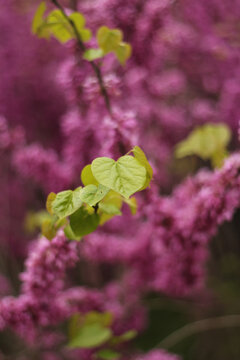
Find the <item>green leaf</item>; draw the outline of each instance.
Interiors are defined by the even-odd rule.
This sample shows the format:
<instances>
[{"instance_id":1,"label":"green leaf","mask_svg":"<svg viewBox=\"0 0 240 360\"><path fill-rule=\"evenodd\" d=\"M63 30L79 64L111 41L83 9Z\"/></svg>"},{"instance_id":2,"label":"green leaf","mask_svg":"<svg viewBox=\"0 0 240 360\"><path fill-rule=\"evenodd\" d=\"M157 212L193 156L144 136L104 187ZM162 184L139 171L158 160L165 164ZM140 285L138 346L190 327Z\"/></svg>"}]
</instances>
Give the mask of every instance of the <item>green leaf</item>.
<instances>
[{"instance_id":1,"label":"green leaf","mask_svg":"<svg viewBox=\"0 0 240 360\"><path fill-rule=\"evenodd\" d=\"M122 200L122 196L111 189L106 196L104 198L99 204L100 221L100 225L102 225L116 215L120 215L121 214ZM115 214L110 214L111 211L112 213L114 209Z\"/></svg>"},{"instance_id":2,"label":"green leaf","mask_svg":"<svg viewBox=\"0 0 240 360\"><path fill-rule=\"evenodd\" d=\"M50 28L51 33L59 42L64 43L65 43L71 39L74 38L74 32L71 25L59 9L55 9L57 10L53 10L48 16L47 19L47 23Z\"/></svg>"},{"instance_id":3,"label":"green leaf","mask_svg":"<svg viewBox=\"0 0 240 360\"><path fill-rule=\"evenodd\" d=\"M153 170L147 159L146 155L145 154L139 146L135 146L132 151L133 151L134 157L146 168L147 174L147 178L145 183L142 189L142 190L149 186L150 183L152 179L153 174Z\"/></svg>"},{"instance_id":4,"label":"green leaf","mask_svg":"<svg viewBox=\"0 0 240 360\"><path fill-rule=\"evenodd\" d=\"M214 163L214 159L218 159L218 152L222 157L225 152L226 147L230 140L231 136L231 132L229 128L226 124L206 124L193 130L188 137L177 145L175 151L176 158L180 158L191 155L196 155L205 160L210 159ZM219 158L216 162L219 163Z\"/></svg>"},{"instance_id":5,"label":"green leaf","mask_svg":"<svg viewBox=\"0 0 240 360\"><path fill-rule=\"evenodd\" d=\"M88 49L84 52L83 57L85 60L92 61L96 60L103 57L104 55L104 54L103 50L98 48L97 49L91 48L93 49Z\"/></svg>"},{"instance_id":6,"label":"green leaf","mask_svg":"<svg viewBox=\"0 0 240 360\"><path fill-rule=\"evenodd\" d=\"M113 317L112 313L108 312L100 313L102 312L91 311L86 314L84 321L86 321L83 323L87 324L98 323L105 327L107 327L111 326L113 321Z\"/></svg>"},{"instance_id":7,"label":"green leaf","mask_svg":"<svg viewBox=\"0 0 240 360\"><path fill-rule=\"evenodd\" d=\"M98 357L104 360L108 360L117 359L121 356L121 354L111 349L103 349L99 351L98 350L97 355Z\"/></svg>"},{"instance_id":8,"label":"green leaf","mask_svg":"<svg viewBox=\"0 0 240 360\"><path fill-rule=\"evenodd\" d=\"M95 178L94 177L92 173L91 166L91 164L89 164L84 167L81 173L81 180L84 186L86 186L90 184L98 185L99 184Z\"/></svg>"},{"instance_id":9,"label":"green leaf","mask_svg":"<svg viewBox=\"0 0 240 360\"><path fill-rule=\"evenodd\" d=\"M76 236L72 230L70 225L68 224L64 229L64 233L66 237L70 240L80 241L83 238L80 236Z\"/></svg>"},{"instance_id":10,"label":"green leaf","mask_svg":"<svg viewBox=\"0 0 240 360\"><path fill-rule=\"evenodd\" d=\"M87 28L83 29L80 31L79 32L81 39L84 42L88 42L92 37L92 33L90 29L85 29Z\"/></svg>"},{"instance_id":11,"label":"green leaf","mask_svg":"<svg viewBox=\"0 0 240 360\"><path fill-rule=\"evenodd\" d=\"M41 228L42 224L45 220L47 220L51 219L51 215L47 212L43 210L33 213L32 212L28 213L24 221L24 227L27 232L31 233L40 228Z\"/></svg>"},{"instance_id":12,"label":"green leaf","mask_svg":"<svg viewBox=\"0 0 240 360\"><path fill-rule=\"evenodd\" d=\"M121 42L116 48L114 51L115 54L119 61L121 65L125 65L125 64L127 60L131 55L132 51L131 45L127 43L123 42Z\"/></svg>"},{"instance_id":13,"label":"green leaf","mask_svg":"<svg viewBox=\"0 0 240 360\"><path fill-rule=\"evenodd\" d=\"M82 207L70 216L70 225L72 229L72 230L76 236L83 236L89 234L94 231L95 231L98 226L99 222L99 218L98 214L94 213L95 214L89 214L85 208L83 207Z\"/></svg>"},{"instance_id":14,"label":"green leaf","mask_svg":"<svg viewBox=\"0 0 240 360\"><path fill-rule=\"evenodd\" d=\"M81 207L82 203L80 196L81 186L73 191L69 190L64 191L60 192L56 195L56 197L52 203L52 207L51 208L54 214L56 214L59 218L63 218L68 216L72 214L78 209Z\"/></svg>"},{"instance_id":15,"label":"green leaf","mask_svg":"<svg viewBox=\"0 0 240 360\"><path fill-rule=\"evenodd\" d=\"M92 163L91 168L94 176L98 182L107 187L119 193L126 198L129 198L132 194L136 192L142 188L146 181L146 171L145 167L140 164L136 159L128 155L126 155L119 158L116 162L112 159L105 157L96 158Z\"/></svg>"},{"instance_id":16,"label":"green leaf","mask_svg":"<svg viewBox=\"0 0 240 360\"><path fill-rule=\"evenodd\" d=\"M41 228L43 236L45 236L48 240L52 240L56 235L57 230L56 230L54 221L51 220L53 219L47 219L43 221Z\"/></svg>"},{"instance_id":17,"label":"green leaf","mask_svg":"<svg viewBox=\"0 0 240 360\"><path fill-rule=\"evenodd\" d=\"M69 15L69 19L72 20L83 42L86 42L90 40L92 36L92 34L90 30L86 28L84 28L85 24L85 20L84 16L80 13L79 12L75 12Z\"/></svg>"},{"instance_id":18,"label":"green leaf","mask_svg":"<svg viewBox=\"0 0 240 360\"><path fill-rule=\"evenodd\" d=\"M122 215L122 213L116 205L112 204L110 204L100 203L99 205L99 209L103 212L109 215Z\"/></svg>"},{"instance_id":19,"label":"green leaf","mask_svg":"<svg viewBox=\"0 0 240 360\"><path fill-rule=\"evenodd\" d=\"M73 22L78 31L81 31L85 26L85 22L86 22L84 17L81 13L77 12L74 12L72 13L68 16Z\"/></svg>"},{"instance_id":20,"label":"green leaf","mask_svg":"<svg viewBox=\"0 0 240 360\"><path fill-rule=\"evenodd\" d=\"M136 330L130 330L124 333L119 336L114 336L112 340L112 342L114 345L119 344L123 342L129 341L131 340L137 336L137 334Z\"/></svg>"},{"instance_id":21,"label":"green leaf","mask_svg":"<svg viewBox=\"0 0 240 360\"><path fill-rule=\"evenodd\" d=\"M74 338L78 333L82 325L81 322L80 314L79 313L75 313L77 314L72 315L68 324L68 336L70 340Z\"/></svg>"},{"instance_id":22,"label":"green leaf","mask_svg":"<svg viewBox=\"0 0 240 360\"><path fill-rule=\"evenodd\" d=\"M52 192L48 195L46 203L46 208L49 214L53 215L52 204L53 202L56 198L56 194L53 192Z\"/></svg>"},{"instance_id":23,"label":"green leaf","mask_svg":"<svg viewBox=\"0 0 240 360\"><path fill-rule=\"evenodd\" d=\"M123 35L122 31L118 29L111 29L105 26L103 26L98 29L97 34L97 39L99 46L102 50L104 54L107 54L111 52L115 52L114 53L121 64L124 65L126 61L131 55L131 45L122 41Z\"/></svg>"},{"instance_id":24,"label":"green leaf","mask_svg":"<svg viewBox=\"0 0 240 360\"><path fill-rule=\"evenodd\" d=\"M98 186L91 184L83 188L80 192L80 196L81 200L91 206L93 206L97 204L98 202L102 200L109 191L109 188L106 187L100 184L99 186Z\"/></svg>"},{"instance_id":25,"label":"green leaf","mask_svg":"<svg viewBox=\"0 0 240 360\"><path fill-rule=\"evenodd\" d=\"M127 203L130 209L132 215L135 215L137 211L137 201L135 197L131 197L130 199L124 199L124 202Z\"/></svg>"},{"instance_id":26,"label":"green leaf","mask_svg":"<svg viewBox=\"0 0 240 360\"><path fill-rule=\"evenodd\" d=\"M106 328L100 324L98 323L95 323L91 324L87 324L82 327L79 331L77 335L71 340L68 346L71 348L93 348L99 346L103 344L110 339L112 335L112 331L108 328Z\"/></svg>"},{"instance_id":27,"label":"green leaf","mask_svg":"<svg viewBox=\"0 0 240 360\"><path fill-rule=\"evenodd\" d=\"M115 50L118 46L122 39L123 35L121 30L117 29L111 29L105 26L103 26L99 28L97 32L97 41L99 45L99 46L104 52L106 54L110 52Z\"/></svg>"},{"instance_id":28,"label":"green leaf","mask_svg":"<svg viewBox=\"0 0 240 360\"><path fill-rule=\"evenodd\" d=\"M36 11L32 22L32 33L34 34L38 34L39 29L42 24L43 24L44 20L44 18L43 17L46 10L46 6L45 2L41 2Z\"/></svg>"}]
</instances>

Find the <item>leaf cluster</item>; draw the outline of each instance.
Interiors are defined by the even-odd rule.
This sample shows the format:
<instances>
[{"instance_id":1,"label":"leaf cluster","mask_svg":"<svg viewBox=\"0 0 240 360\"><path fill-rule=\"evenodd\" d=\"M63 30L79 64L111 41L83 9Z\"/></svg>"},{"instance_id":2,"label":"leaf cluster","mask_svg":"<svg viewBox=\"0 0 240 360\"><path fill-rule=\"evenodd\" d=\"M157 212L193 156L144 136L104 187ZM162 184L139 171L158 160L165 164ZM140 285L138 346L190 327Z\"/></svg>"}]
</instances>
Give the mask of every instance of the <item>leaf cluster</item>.
<instances>
[{"instance_id":1,"label":"leaf cluster","mask_svg":"<svg viewBox=\"0 0 240 360\"><path fill-rule=\"evenodd\" d=\"M69 15L60 9L55 9L47 14L46 13L47 8L45 2L41 2L35 13L32 23L32 33L41 38L50 39L48 38L53 37L63 44L73 39L80 38L82 43L85 43L92 39L92 34L91 30L85 27L86 21L84 15L79 12L73 12ZM114 53L120 64L124 65L126 61L131 55L131 45L123 41L123 34L121 30L117 29L111 29L106 26L101 26L97 31L96 38L99 48L89 48L85 49L83 56L84 60L93 61L99 59L110 53ZM85 48L84 44L83 49Z\"/></svg>"},{"instance_id":2,"label":"leaf cluster","mask_svg":"<svg viewBox=\"0 0 240 360\"><path fill-rule=\"evenodd\" d=\"M209 123L199 127L195 128L189 135L186 139L177 144L175 151L175 156L178 158L182 158L186 156L192 155L196 155L205 160L211 160L213 167L221 167L224 159L227 155L227 146L231 138L231 132L229 128L226 124L213 124Z\"/></svg>"},{"instance_id":3,"label":"leaf cluster","mask_svg":"<svg viewBox=\"0 0 240 360\"><path fill-rule=\"evenodd\" d=\"M130 197L135 193L148 187L152 178L153 172L151 167L143 151L137 145L126 155L121 157L116 161L107 157L101 157L94 159L92 163L84 167L81 173L81 179L83 186L79 186L74 190L65 190L56 194L52 192L48 196L46 203L46 207L50 217L44 220L42 224L42 229L43 235L50 239L54 237L59 227L64 227L65 235L71 240L79 240L84 236L96 230L98 226L103 224L115 216L119 216L122 214L121 209L124 202L128 204L133 215L137 212L137 203L135 197Z\"/></svg>"},{"instance_id":4,"label":"leaf cluster","mask_svg":"<svg viewBox=\"0 0 240 360\"><path fill-rule=\"evenodd\" d=\"M97 312L93 311L85 314L76 314L72 316L69 322L68 331L69 342L68 345L69 348L74 349L80 348L85 349L100 347L102 347L101 349L96 351L97 358L108 360L120 358L120 354L116 351L116 347L120 344L124 342L129 341L134 338L137 334L135 330L130 330L118 336L115 336L112 331L111 327L113 323L113 318L112 314L108 312L102 313Z\"/></svg>"}]
</instances>

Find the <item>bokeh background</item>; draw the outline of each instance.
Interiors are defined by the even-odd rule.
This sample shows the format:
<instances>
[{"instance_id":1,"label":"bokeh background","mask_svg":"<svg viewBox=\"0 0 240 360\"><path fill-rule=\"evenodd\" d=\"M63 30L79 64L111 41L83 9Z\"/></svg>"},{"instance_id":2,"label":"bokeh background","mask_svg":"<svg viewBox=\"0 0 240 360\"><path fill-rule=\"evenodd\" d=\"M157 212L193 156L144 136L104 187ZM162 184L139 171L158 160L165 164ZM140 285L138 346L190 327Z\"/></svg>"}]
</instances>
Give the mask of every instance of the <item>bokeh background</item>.
<instances>
[{"instance_id":1,"label":"bokeh background","mask_svg":"<svg viewBox=\"0 0 240 360\"><path fill-rule=\"evenodd\" d=\"M24 262L39 231L35 214L44 209L46 196L51 191L59 191L79 185L80 170L97 156L119 157L119 148L126 152L137 144L143 148L154 169L154 192L163 199L157 206L148 193L139 198L140 214L145 215L155 211L154 225L164 215L177 212L178 218L183 217L183 227L188 225L188 212L184 210L185 190L188 203L194 202L195 192L187 193L189 178L202 171L197 181L204 185L205 177L210 179L214 171L210 163L193 156L178 160L174 155L175 145L185 138L195 127L208 123L225 123L231 130L230 153L239 151L238 132L240 113L240 0L85 0L61 1L66 8L81 11L86 17L88 26L94 32L101 25L122 29L125 38L132 46L132 55L125 67L121 67L112 55L107 56L102 66L105 82L113 105L114 119L109 118L100 95L97 82L88 63L79 61L75 43L60 44L54 39L39 39L31 33L31 21L39 2L31 0L0 0L0 160L1 164L0 179L0 297L18 296L22 289L19 275L25 268ZM231 315L240 316L240 230L239 191L231 195L236 200L228 216L217 222L215 233L210 232L190 249L191 235L184 248L188 254L172 245L171 254L154 270L159 274L146 274L146 287L150 289L141 298L141 305L145 310L136 315L136 326L139 334L131 346L139 351L150 351L177 329L199 320ZM155 230L138 218L130 221L127 209L122 219L114 221L99 234L91 236L83 251L84 255L72 277L76 284L98 289L114 280L122 287L122 272L129 278L130 294L135 287L131 284L135 263L146 271L151 262L151 256L142 259L143 246L133 250L131 243L143 243L142 237L146 237ZM170 346L168 350L181 356L186 360L240 360L240 320L239 325L194 332ZM38 351L32 355L27 354L20 338L11 330L4 330L0 335L0 346L2 359L54 359ZM183 189L175 197L176 187L184 181ZM127 248L118 257L117 252L122 246ZM206 201L213 196L210 191L206 196ZM198 211L189 205L187 211ZM50 1L46 1L49 9L53 8ZM128 259L124 252L133 253ZM127 243L129 247L121 245L121 241ZM175 242L173 232L170 242ZM114 307L109 299L109 308ZM181 269L183 261L187 266Z\"/></svg>"}]
</instances>

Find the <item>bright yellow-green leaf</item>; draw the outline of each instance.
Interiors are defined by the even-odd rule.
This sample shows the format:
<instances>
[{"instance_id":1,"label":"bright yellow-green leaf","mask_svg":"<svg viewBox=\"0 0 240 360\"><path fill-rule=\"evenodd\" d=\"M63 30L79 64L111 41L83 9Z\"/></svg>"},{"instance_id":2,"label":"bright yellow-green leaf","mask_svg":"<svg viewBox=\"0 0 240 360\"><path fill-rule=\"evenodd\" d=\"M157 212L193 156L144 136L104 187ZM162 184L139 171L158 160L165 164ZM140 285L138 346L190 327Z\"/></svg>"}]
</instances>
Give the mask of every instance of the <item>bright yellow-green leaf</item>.
<instances>
[{"instance_id":1,"label":"bright yellow-green leaf","mask_svg":"<svg viewBox=\"0 0 240 360\"><path fill-rule=\"evenodd\" d=\"M217 152L212 155L211 160L212 164L214 168L221 168L224 162L225 158L227 158L229 154L227 150L225 149L220 150L220 148Z\"/></svg>"},{"instance_id":2,"label":"bright yellow-green leaf","mask_svg":"<svg viewBox=\"0 0 240 360\"><path fill-rule=\"evenodd\" d=\"M137 201L135 197L131 197L130 199L124 199L124 202L128 204L132 215L135 215L137 211Z\"/></svg>"},{"instance_id":3,"label":"bright yellow-green leaf","mask_svg":"<svg viewBox=\"0 0 240 360\"><path fill-rule=\"evenodd\" d=\"M81 31L85 26L85 19L83 15L81 13L77 12L75 12L71 13L68 17L72 20L76 27L78 31Z\"/></svg>"},{"instance_id":4,"label":"bright yellow-green leaf","mask_svg":"<svg viewBox=\"0 0 240 360\"><path fill-rule=\"evenodd\" d=\"M80 31L79 32L81 39L84 42L88 42L92 37L92 33L90 29L85 29L87 28L83 29Z\"/></svg>"},{"instance_id":5,"label":"bright yellow-green leaf","mask_svg":"<svg viewBox=\"0 0 240 360\"><path fill-rule=\"evenodd\" d=\"M104 213L110 215L122 215L122 213L116 205L112 204L110 204L100 203L99 205L99 209Z\"/></svg>"},{"instance_id":6,"label":"bright yellow-green leaf","mask_svg":"<svg viewBox=\"0 0 240 360\"><path fill-rule=\"evenodd\" d=\"M111 326L113 321L113 317L112 313L108 312L100 313L101 312L92 311L90 312L88 312L85 316L84 323L87 324L98 323L105 327L107 327Z\"/></svg>"},{"instance_id":7,"label":"bright yellow-green leaf","mask_svg":"<svg viewBox=\"0 0 240 360\"><path fill-rule=\"evenodd\" d=\"M138 162L134 157L127 155L120 157L116 162L112 159L105 157L96 158L92 163L91 168L94 176L98 182L107 187L119 193L126 198L128 198L134 193L141 189L145 183L147 174L145 167Z\"/></svg>"},{"instance_id":8,"label":"bright yellow-green leaf","mask_svg":"<svg viewBox=\"0 0 240 360\"><path fill-rule=\"evenodd\" d=\"M116 215L118 215L117 212L119 212L119 216L121 214L122 200L122 199L121 195L112 190L109 191L109 192L99 204L100 221L100 225L102 225ZM115 209L115 213L109 214L110 210L111 209Z\"/></svg>"},{"instance_id":9,"label":"bright yellow-green leaf","mask_svg":"<svg viewBox=\"0 0 240 360\"><path fill-rule=\"evenodd\" d=\"M50 28L51 33L59 42L64 43L65 43L71 39L74 38L74 33L73 29L71 25L67 20L59 9L55 9L57 10L53 10L48 16L47 19L47 23Z\"/></svg>"},{"instance_id":10,"label":"bright yellow-green leaf","mask_svg":"<svg viewBox=\"0 0 240 360\"><path fill-rule=\"evenodd\" d=\"M104 54L109 54L107 53L113 52L114 53L121 64L124 65L126 61L131 55L131 45L122 41L123 35L122 31L118 29L111 29L106 26L103 26L98 29L97 35L97 39L99 46L103 51Z\"/></svg>"},{"instance_id":11,"label":"bright yellow-green leaf","mask_svg":"<svg viewBox=\"0 0 240 360\"><path fill-rule=\"evenodd\" d=\"M181 142L176 146L175 154L177 158L181 158L190 155L196 155L200 157L205 160L209 159L214 162L214 160L220 157L221 158L226 149L226 147L230 140L231 136L231 132L229 128L226 124L206 124L193 130L187 138ZM222 160L220 159L220 163Z\"/></svg>"},{"instance_id":12,"label":"bright yellow-green leaf","mask_svg":"<svg viewBox=\"0 0 240 360\"><path fill-rule=\"evenodd\" d=\"M113 318L111 313L107 313L89 312L85 316L81 316L81 314L77 314L73 316L70 322L69 331L70 342L68 346L71 348L90 348L102 345L104 343L112 337L112 331L108 328L112 323Z\"/></svg>"},{"instance_id":13,"label":"bright yellow-green leaf","mask_svg":"<svg viewBox=\"0 0 240 360\"><path fill-rule=\"evenodd\" d=\"M57 215L59 218L63 218L68 216L72 214L78 209L81 207L82 203L80 196L81 186L73 191L69 190L64 191L60 192L56 195L56 197L52 203L51 208L53 213Z\"/></svg>"},{"instance_id":14,"label":"bright yellow-green leaf","mask_svg":"<svg viewBox=\"0 0 240 360\"><path fill-rule=\"evenodd\" d=\"M56 230L54 222L53 223L52 219L47 219L43 221L41 228L43 236L45 236L48 240L52 240L56 235Z\"/></svg>"},{"instance_id":15,"label":"bright yellow-green leaf","mask_svg":"<svg viewBox=\"0 0 240 360\"><path fill-rule=\"evenodd\" d=\"M93 348L99 346L103 344L110 339L112 335L112 331L108 328L103 327L102 325L97 323L93 324L86 325L81 328L76 336L70 342L68 346L71 348Z\"/></svg>"},{"instance_id":16,"label":"bright yellow-green leaf","mask_svg":"<svg viewBox=\"0 0 240 360\"><path fill-rule=\"evenodd\" d=\"M36 11L32 22L32 33L34 34L38 34L38 31L40 27L43 23L44 21L44 15L46 10L46 6L45 2L41 2Z\"/></svg>"},{"instance_id":17,"label":"bright yellow-green leaf","mask_svg":"<svg viewBox=\"0 0 240 360\"><path fill-rule=\"evenodd\" d=\"M145 183L142 189L140 190L142 190L149 186L150 183L152 179L153 173L152 167L151 166L148 161L146 156L142 149L138 146L135 146L132 151L133 151L134 157L146 168L147 174L147 178Z\"/></svg>"},{"instance_id":18,"label":"bright yellow-green leaf","mask_svg":"<svg viewBox=\"0 0 240 360\"><path fill-rule=\"evenodd\" d=\"M84 186L86 186L90 184L98 185L99 184L95 178L94 177L92 173L91 166L91 164L89 164L84 167L81 173L81 180Z\"/></svg>"},{"instance_id":19,"label":"bright yellow-green leaf","mask_svg":"<svg viewBox=\"0 0 240 360\"><path fill-rule=\"evenodd\" d=\"M103 26L98 29L97 34L97 39L99 46L104 52L106 54L112 51L114 51L122 40L123 35L121 30L117 29L111 29L106 26Z\"/></svg>"},{"instance_id":20,"label":"bright yellow-green leaf","mask_svg":"<svg viewBox=\"0 0 240 360\"><path fill-rule=\"evenodd\" d=\"M93 206L95 205L104 198L109 191L110 189L100 184L98 186L91 184L88 185L81 189L80 194L80 196L81 200L91 206Z\"/></svg>"},{"instance_id":21,"label":"bright yellow-green leaf","mask_svg":"<svg viewBox=\"0 0 240 360\"><path fill-rule=\"evenodd\" d=\"M46 208L49 213L49 214L53 215L52 204L56 197L56 194L53 192L52 192L48 195L46 203Z\"/></svg>"},{"instance_id":22,"label":"bright yellow-green leaf","mask_svg":"<svg viewBox=\"0 0 240 360\"><path fill-rule=\"evenodd\" d=\"M26 217L24 222L24 226L26 231L31 233L40 228L41 228L43 222L48 219L51 219L51 215L47 212L44 210L43 210L33 213L32 212L28 213Z\"/></svg>"},{"instance_id":23,"label":"bright yellow-green leaf","mask_svg":"<svg viewBox=\"0 0 240 360\"><path fill-rule=\"evenodd\" d=\"M116 48L114 51L115 54L119 61L121 65L125 65L125 64L127 60L131 55L132 51L131 45L127 43L123 42L121 42Z\"/></svg>"},{"instance_id":24,"label":"bright yellow-green leaf","mask_svg":"<svg viewBox=\"0 0 240 360\"><path fill-rule=\"evenodd\" d=\"M96 48L98 49L91 48L93 49L88 49L84 52L83 57L85 59L89 61L93 61L103 57L104 53L102 49L100 49Z\"/></svg>"}]
</instances>

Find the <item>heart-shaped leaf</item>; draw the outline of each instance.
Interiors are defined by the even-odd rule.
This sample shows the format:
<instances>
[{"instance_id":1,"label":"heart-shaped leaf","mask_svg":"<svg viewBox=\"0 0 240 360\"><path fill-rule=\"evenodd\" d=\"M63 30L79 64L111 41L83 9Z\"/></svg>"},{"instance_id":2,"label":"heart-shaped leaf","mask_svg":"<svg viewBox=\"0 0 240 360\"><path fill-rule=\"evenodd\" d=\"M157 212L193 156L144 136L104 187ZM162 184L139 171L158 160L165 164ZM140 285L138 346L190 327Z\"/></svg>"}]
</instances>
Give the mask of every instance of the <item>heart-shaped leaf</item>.
<instances>
[{"instance_id":1,"label":"heart-shaped leaf","mask_svg":"<svg viewBox=\"0 0 240 360\"><path fill-rule=\"evenodd\" d=\"M91 184L83 188L80 192L80 196L81 200L91 206L93 206L97 204L98 202L102 200L109 191L109 188L106 187L100 184L98 186Z\"/></svg>"},{"instance_id":2,"label":"heart-shaped leaf","mask_svg":"<svg viewBox=\"0 0 240 360\"><path fill-rule=\"evenodd\" d=\"M91 167L93 175L99 183L121 194L123 197L128 198L134 193L141 189L145 183L146 177L147 172L144 166L140 164L138 160L131 156L127 155L120 157L116 162L112 159L105 157L96 158L92 163Z\"/></svg>"},{"instance_id":3,"label":"heart-shaped leaf","mask_svg":"<svg viewBox=\"0 0 240 360\"><path fill-rule=\"evenodd\" d=\"M146 155L145 154L139 146L134 146L133 151L132 149L135 158L146 168L147 174L147 178L145 183L142 189L140 190L142 190L149 186L150 183L152 179L153 174L153 170L147 159Z\"/></svg>"},{"instance_id":4,"label":"heart-shaped leaf","mask_svg":"<svg viewBox=\"0 0 240 360\"><path fill-rule=\"evenodd\" d=\"M118 46L118 45L121 41L123 36L122 31L118 29L111 29L105 26L103 26L99 28L97 34L97 39L99 46L104 52L104 53L108 53L115 50Z\"/></svg>"},{"instance_id":5,"label":"heart-shaped leaf","mask_svg":"<svg viewBox=\"0 0 240 360\"><path fill-rule=\"evenodd\" d=\"M51 208L52 212L58 216L59 218L63 218L70 215L76 211L78 209L79 209L82 204L82 201L80 197L81 186L73 191L69 190L64 191L60 192L56 195L56 197L51 204Z\"/></svg>"},{"instance_id":6,"label":"heart-shaped leaf","mask_svg":"<svg viewBox=\"0 0 240 360\"><path fill-rule=\"evenodd\" d=\"M85 235L89 234L94 231L95 231L98 226L99 222L99 218L98 214L94 213L95 214L89 214L87 210L83 207L82 207L70 216L70 225L72 230L77 237L85 236Z\"/></svg>"},{"instance_id":7,"label":"heart-shaped leaf","mask_svg":"<svg viewBox=\"0 0 240 360\"><path fill-rule=\"evenodd\" d=\"M112 331L108 328L105 327L98 323L95 323L91 324L87 324L80 329L78 333L70 342L68 346L71 348L90 348L102 345L104 343L111 338L112 334Z\"/></svg>"},{"instance_id":8,"label":"heart-shaped leaf","mask_svg":"<svg viewBox=\"0 0 240 360\"><path fill-rule=\"evenodd\" d=\"M91 166L91 164L89 164L84 167L81 173L81 180L84 186L86 186L90 184L98 185L98 183L94 177L92 173Z\"/></svg>"}]
</instances>

